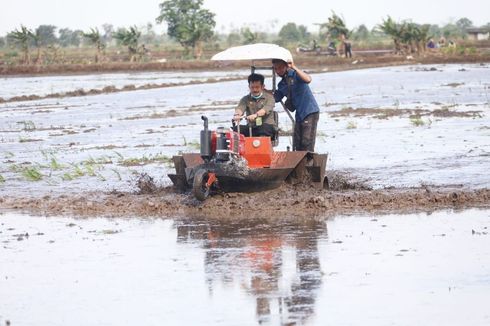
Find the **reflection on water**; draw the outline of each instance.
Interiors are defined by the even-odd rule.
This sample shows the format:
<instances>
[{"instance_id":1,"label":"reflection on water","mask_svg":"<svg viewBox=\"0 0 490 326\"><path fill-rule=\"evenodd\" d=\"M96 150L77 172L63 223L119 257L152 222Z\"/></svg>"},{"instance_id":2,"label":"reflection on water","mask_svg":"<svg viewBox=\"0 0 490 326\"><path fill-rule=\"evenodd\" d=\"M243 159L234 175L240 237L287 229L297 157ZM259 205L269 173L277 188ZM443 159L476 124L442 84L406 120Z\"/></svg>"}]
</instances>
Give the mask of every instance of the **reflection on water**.
<instances>
[{"instance_id":1,"label":"reflection on water","mask_svg":"<svg viewBox=\"0 0 490 326\"><path fill-rule=\"evenodd\" d=\"M199 241L205 252L204 258L206 278L210 294L219 284L239 283L244 291L255 299L255 315L259 323L277 320L284 324L303 323L314 314L316 297L322 282L322 274L319 257L318 244L319 238L327 238L326 222L313 220L293 222L284 220L274 225L262 218L240 221L221 221L217 220L207 221L184 220L177 223L178 241L183 243Z\"/></svg>"},{"instance_id":2,"label":"reflection on water","mask_svg":"<svg viewBox=\"0 0 490 326\"><path fill-rule=\"evenodd\" d=\"M490 325L490 275L490 211L473 209L458 212L444 211L427 214L369 216L365 215L337 217L324 220L271 220L260 218L218 220L193 218L175 219L144 219L41 217L0 213L0 325L5 325L7 320L13 325L255 325Z\"/></svg>"}]
</instances>

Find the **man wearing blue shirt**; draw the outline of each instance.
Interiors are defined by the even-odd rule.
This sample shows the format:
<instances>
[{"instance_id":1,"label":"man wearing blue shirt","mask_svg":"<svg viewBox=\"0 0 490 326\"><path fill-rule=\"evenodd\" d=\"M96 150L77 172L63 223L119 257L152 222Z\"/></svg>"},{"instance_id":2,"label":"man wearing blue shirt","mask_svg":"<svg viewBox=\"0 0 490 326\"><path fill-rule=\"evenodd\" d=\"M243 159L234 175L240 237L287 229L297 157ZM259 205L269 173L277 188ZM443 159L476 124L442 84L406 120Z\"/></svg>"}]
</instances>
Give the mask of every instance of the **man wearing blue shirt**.
<instances>
[{"instance_id":1,"label":"man wearing blue shirt","mask_svg":"<svg viewBox=\"0 0 490 326\"><path fill-rule=\"evenodd\" d=\"M298 151L307 151L314 152L317 126L319 118L319 107L314 97L308 84L312 81L311 77L306 73L300 69L292 62L287 63L279 59L273 59L272 62L275 72L282 78L278 85L277 89L274 94L275 101L279 102L286 96L288 100L288 109L295 112L295 123L293 141L293 150Z\"/></svg>"}]
</instances>

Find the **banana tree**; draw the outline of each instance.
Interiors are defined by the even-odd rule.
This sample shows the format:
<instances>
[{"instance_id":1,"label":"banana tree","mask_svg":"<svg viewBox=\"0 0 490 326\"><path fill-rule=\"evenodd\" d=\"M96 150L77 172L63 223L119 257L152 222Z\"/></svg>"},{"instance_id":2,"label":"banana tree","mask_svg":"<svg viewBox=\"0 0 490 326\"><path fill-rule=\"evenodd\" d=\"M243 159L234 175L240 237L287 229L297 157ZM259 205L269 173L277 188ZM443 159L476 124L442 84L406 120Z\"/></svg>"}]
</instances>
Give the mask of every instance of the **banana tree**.
<instances>
[{"instance_id":1,"label":"banana tree","mask_svg":"<svg viewBox=\"0 0 490 326\"><path fill-rule=\"evenodd\" d=\"M401 29L401 25L397 23L389 16L386 20L383 20L382 24L378 25L378 28L384 33L392 38L394 42L395 48L395 53L400 53L402 52L401 45L402 33Z\"/></svg>"},{"instance_id":2,"label":"banana tree","mask_svg":"<svg viewBox=\"0 0 490 326\"><path fill-rule=\"evenodd\" d=\"M8 34L8 38L15 44L20 47L23 53L23 61L26 65L31 63L30 51L29 44L34 40L35 36L33 32L22 24L20 30L16 29Z\"/></svg>"},{"instance_id":3,"label":"banana tree","mask_svg":"<svg viewBox=\"0 0 490 326\"><path fill-rule=\"evenodd\" d=\"M121 44L128 48L129 57L131 62L136 61L139 49L138 44L141 33L136 26L132 26L128 29L124 28L120 29L115 33L114 32L113 37Z\"/></svg>"},{"instance_id":4,"label":"banana tree","mask_svg":"<svg viewBox=\"0 0 490 326\"><path fill-rule=\"evenodd\" d=\"M102 38L98 29L99 28L91 28L89 32L87 33L83 32L82 35L84 38L88 39L91 44L96 48L95 62L98 63L101 57L102 52L105 47L105 45L102 40Z\"/></svg>"},{"instance_id":5,"label":"banana tree","mask_svg":"<svg viewBox=\"0 0 490 326\"><path fill-rule=\"evenodd\" d=\"M430 25L420 25L410 22L405 21L401 23L397 23L389 16L382 24L378 25L379 29L394 40L396 53L402 53L402 47L406 48L409 53L420 53L425 50L426 43L430 37L429 35Z\"/></svg>"},{"instance_id":6,"label":"banana tree","mask_svg":"<svg viewBox=\"0 0 490 326\"><path fill-rule=\"evenodd\" d=\"M344 20L334 12L332 10L332 16L328 18L328 20L326 23L320 24L320 35L328 39L338 39L340 42L340 46L337 48L344 49L344 44L345 40L349 37L350 31L346 26Z\"/></svg>"}]
</instances>

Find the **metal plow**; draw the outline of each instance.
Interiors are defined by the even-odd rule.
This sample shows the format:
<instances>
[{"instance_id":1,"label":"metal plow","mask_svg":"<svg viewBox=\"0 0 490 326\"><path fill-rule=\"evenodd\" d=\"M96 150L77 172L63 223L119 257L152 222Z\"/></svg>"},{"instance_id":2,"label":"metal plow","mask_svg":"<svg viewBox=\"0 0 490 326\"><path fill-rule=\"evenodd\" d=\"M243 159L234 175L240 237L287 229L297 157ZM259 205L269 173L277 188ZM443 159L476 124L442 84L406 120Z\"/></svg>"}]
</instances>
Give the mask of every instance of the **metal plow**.
<instances>
[{"instance_id":1,"label":"metal plow","mask_svg":"<svg viewBox=\"0 0 490 326\"><path fill-rule=\"evenodd\" d=\"M201 175L197 175L198 171L212 171L217 180L213 180L215 190L226 192L254 192L268 190L276 188L285 182L296 183L301 182L310 183L315 187L321 189L328 185L326 181L325 174L327 158L327 154L319 154L302 151L288 151L286 152L272 152L272 159L270 167L264 168L249 168L245 162L231 160L225 164L221 163L205 162L198 153L185 154L173 157L176 173L168 175L176 188L180 191L184 192L193 188L196 183L195 178L201 178ZM197 182L199 185L203 182Z\"/></svg>"}]
</instances>

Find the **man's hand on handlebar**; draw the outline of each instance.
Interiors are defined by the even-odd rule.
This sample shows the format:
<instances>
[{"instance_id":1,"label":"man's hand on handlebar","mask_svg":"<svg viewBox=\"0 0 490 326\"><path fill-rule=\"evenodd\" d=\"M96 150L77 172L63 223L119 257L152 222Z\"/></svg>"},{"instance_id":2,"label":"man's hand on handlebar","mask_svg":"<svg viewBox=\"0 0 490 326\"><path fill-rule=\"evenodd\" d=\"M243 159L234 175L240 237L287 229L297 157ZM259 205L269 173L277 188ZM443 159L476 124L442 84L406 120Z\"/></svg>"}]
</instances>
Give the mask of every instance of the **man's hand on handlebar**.
<instances>
[{"instance_id":1,"label":"man's hand on handlebar","mask_svg":"<svg viewBox=\"0 0 490 326\"><path fill-rule=\"evenodd\" d=\"M249 122L251 122L255 121L258 116L258 114L256 113L254 114L252 114L246 117Z\"/></svg>"},{"instance_id":2,"label":"man's hand on handlebar","mask_svg":"<svg viewBox=\"0 0 490 326\"><path fill-rule=\"evenodd\" d=\"M235 113L233 117L233 120L237 123L239 123L242 118L242 114L236 113Z\"/></svg>"}]
</instances>

